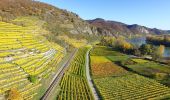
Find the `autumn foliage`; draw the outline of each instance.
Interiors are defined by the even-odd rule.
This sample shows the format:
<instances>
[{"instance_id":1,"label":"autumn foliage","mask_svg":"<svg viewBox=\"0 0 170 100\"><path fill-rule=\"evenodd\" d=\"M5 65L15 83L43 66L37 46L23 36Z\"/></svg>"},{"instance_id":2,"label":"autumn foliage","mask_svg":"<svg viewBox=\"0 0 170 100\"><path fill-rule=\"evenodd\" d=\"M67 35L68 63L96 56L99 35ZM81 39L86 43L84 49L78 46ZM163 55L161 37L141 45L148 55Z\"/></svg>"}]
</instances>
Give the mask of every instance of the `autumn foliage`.
<instances>
[{"instance_id":1,"label":"autumn foliage","mask_svg":"<svg viewBox=\"0 0 170 100\"><path fill-rule=\"evenodd\" d=\"M97 77L114 76L117 76L124 73L124 70L121 70L123 69L111 62L107 62L105 63L98 63L92 64L92 67L91 67L93 75Z\"/></svg>"},{"instance_id":2,"label":"autumn foliage","mask_svg":"<svg viewBox=\"0 0 170 100\"><path fill-rule=\"evenodd\" d=\"M8 100L23 100L22 96L17 89L11 89L9 92Z\"/></svg>"},{"instance_id":3,"label":"autumn foliage","mask_svg":"<svg viewBox=\"0 0 170 100\"><path fill-rule=\"evenodd\" d=\"M92 75L95 77L101 77L114 76L118 76L123 74L127 71L125 70L119 66L115 64L105 56L91 56L91 65Z\"/></svg>"},{"instance_id":4,"label":"autumn foliage","mask_svg":"<svg viewBox=\"0 0 170 100\"><path fill-rule=\"evenodd\" d=\"M101 40L101 45L108 46L112 47L121 51L124 52L128 53L132 51L133 47L133 45L125 40L124 38L120 37L114 38L116 37L103 37Z\"/></svg>"}]
</instances>

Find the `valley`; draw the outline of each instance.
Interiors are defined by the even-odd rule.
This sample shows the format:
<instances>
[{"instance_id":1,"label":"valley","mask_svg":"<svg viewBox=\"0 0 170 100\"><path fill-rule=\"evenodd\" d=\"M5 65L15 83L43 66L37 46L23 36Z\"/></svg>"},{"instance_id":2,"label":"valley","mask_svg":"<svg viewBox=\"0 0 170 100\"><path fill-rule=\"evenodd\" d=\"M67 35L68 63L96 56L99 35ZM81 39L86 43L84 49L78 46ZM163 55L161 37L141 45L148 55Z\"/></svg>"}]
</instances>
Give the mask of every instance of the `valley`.
<instances>
[{"instance_id":1,"label":"valley","mask_svg":"<svg viewBox=\"0 0 170 100\"><path fill-rule=\"evenodd\" d=\"M170 100L170 49L169 45L170 41L169 35L170 31L165 29L151 28L143 25L133 24L127 24L122 22L97 18L86 20L82 18L77 14L66 9L57 8L55 3L50 3L48 4L39 0L0 0L0 100ZM89 12L88 16L93 16Z\"/></svg>"}]
</instances>

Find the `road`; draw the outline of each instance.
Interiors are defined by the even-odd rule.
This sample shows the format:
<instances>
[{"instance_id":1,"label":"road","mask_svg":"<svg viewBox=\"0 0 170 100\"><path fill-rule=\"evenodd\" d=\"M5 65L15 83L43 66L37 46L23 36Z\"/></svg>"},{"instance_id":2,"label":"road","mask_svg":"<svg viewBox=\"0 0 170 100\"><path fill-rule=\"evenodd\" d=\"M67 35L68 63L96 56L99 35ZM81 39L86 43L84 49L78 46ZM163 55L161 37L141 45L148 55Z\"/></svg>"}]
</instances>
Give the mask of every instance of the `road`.
<instances>
[{"instance_id":1,"label":"road","mask_svg":"<svg viewBox=\"0 0 170 100\"><path fill-rule=\"evenodd\" d=\"M94 98L95 100L99 100L99 97L97 93L92 80L90 75L90 71L89 58L89 53L91 49L89 49L86 54L86 74L88 83L94 96Z\"/></svg>"},{"instance_id":2,"label":"road","mask_svg":"<svg viewBox=\"0 0 170 100\"><path fill-rule=\"evenodd\" d=\"M76 53L78 50L79 49L75 49L74 51L69 58L61 67L58 72L57 74L56 72L56 74L49 86L49 87L45 93L40 100L48 100L48 98L51 94L52 90L54 89L56 85L58 85L65 71L69 65L71 61L74 57Z\"/></svg>"}]
</instances>

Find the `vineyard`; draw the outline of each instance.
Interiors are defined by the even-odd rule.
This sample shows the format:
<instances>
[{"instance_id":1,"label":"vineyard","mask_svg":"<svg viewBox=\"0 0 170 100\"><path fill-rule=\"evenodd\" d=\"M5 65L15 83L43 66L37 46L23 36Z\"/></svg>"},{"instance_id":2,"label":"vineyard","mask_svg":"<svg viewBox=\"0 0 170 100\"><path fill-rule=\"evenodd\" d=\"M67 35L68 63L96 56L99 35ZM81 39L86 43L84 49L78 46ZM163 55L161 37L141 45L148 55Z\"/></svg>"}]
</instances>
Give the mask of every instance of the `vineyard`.
<instances>
[{"instance_id":1,"label":"vineyard","mask_svg":"<svg viewBox=\"0 0 170 100\"><path fill-rule=\"evenodd\" d=\"M74 39L69 37L65 35L61 36L58 36L58 39L62 39L60 40L64 41L69 44L73 46L74 47L78 48L86 45L87 43L88 42L84 39L81 39L77 40L79 39Z\"/></svg>"},{"instance_id":2,"label":"vineyard","mask_svg":"<svg viewBox=\"0 0 170 100\"><path fill-rule=\"evenodd\" d=\"M95 46L91 52L91 57L90 55L91 61L91 67L93 79L99 93L101 99L110 100L141 100L156 99L163 98L167 96L170 96L170 89L167 87L161 84L156 81L131 72L127 71L120 66L118 65L122 62L124 62L128 60L129 58L128 56L112 50L112 49L105 47L99 46ZM145 67L145 64L149 62L147 60L139 59L132 59L132 60L137 63L144 64ZM108 54L109 52L110 54L110 55Z\"/></svg>"},{"instance_id":3,"label":"vineyard","mask_svg":"<svg viewBox=\"0 0 170 100\"><path fill-rule=\"evenodd\" d=\"M91 52L91 56L111 56L109 55L116 56L121 56L125 54L123 54L112 50L112 48L110 48L103 46L94 46L96 47L92 49Z\"/></svg>"},{"instance_id":4,"label":"vineyard","mask_svg":"<svg viewBox=\"0 0 170 100\"><path fill-rule=\"evenodd\" d=\"M68 69L65 73L59 85L59 92L57 96L57 100L92 100L94 99L92 94L91 91L91 90L87 82L85 70L85 65L86 61L85 59L88 48L89 47L83 47L79 49L78 52L75 57L72 61Z\"/></svg>"},{"instance_id":5,"label":"vineyard","mask_svg":"<svg viewBox=\"0 0 170 100\"><path fill-rule=\"evenodd\" d=\"M120 77L116 77L114 78L112 77L108 77L97 79L94 80L99 90L102 95L103 99L110 100L147 100L153 98L153 99L156 98L165 96L170 95L170 89L163 85L155 81L144 77L136 74L131 74Z\"/></svg>"},{"instance_id":6,"label":"vineyard","mask_svg":"<svg viewBox=\"0 0 170 100\"><path fill-rule=\"evenodd\" d=\"M151 61L140 59L130 59L124 62L126 63L124 65L129 68L137 72L142 73L145 71L146 75L147 73L150 74L161 73L165 73L169 74L170 72L169 66L167 65L161 64ZM133 64L128 63L128 62L132 62Z\"/></svg>"},{"instance_id":7,"label":"vineyard","mask_svg":"<svg viewBox=\"0 0 170 100\"><path fill-rule=\"evenodd\" d=\"M128 72L119 66L115 64L104 56L91 56L91 68L93 77L97 78L98 77L114 76L118 76L126 73Z\"/></svg>"},{"instance_id":8,"label":"vineyard","mask_svg":"<svg viewBox=\"0 0 170 100\"><path fill-rule=\"evenodd\" d=\"M0 22L0 75L0 97L6 99L7 96L7 99L10 92L10 90L15 89L19 92L24 100L32 99L38 94L38 90L42 85L41 80L47 78L56 67L56 65L60 62L63 57L65 52L63 48L60 46L56 44L48 42L45 37L44 37L38 33L39 29L35 30L37 28L35 27L25 27L17 25L15 25L10 23ZM33 79L34 76L34 81Z\"/></svg>"}]
</instances>

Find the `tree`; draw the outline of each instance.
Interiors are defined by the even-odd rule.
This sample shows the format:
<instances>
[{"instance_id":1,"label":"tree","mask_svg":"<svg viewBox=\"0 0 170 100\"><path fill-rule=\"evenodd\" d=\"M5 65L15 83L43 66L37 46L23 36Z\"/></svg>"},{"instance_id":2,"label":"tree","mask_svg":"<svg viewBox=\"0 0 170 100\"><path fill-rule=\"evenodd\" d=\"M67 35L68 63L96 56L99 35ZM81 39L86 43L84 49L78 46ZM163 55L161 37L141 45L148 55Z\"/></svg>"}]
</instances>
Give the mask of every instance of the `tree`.
<instances>
[{"instance_id":1,"label":"tree","mask_svg":"<svg viewBox=\"0 0 170 100\"><path fill-rule=\"evenodd\" d=\"M133 54L137 56L141 56L141 52L138 48L134 48L133 50Z\"/></svg>"},{"instance_id":2,"label":"tree","mask_svg":"<svg viewBox=\"0 0 170 100\"><path fill-rule=\"evenodd\" d=\"M123 49L126 51L127 50L132 49L132 45L129 43L124 41L123 45Z\"/></svg>"},{"instance_id":3,"label":"tree","mask_svg":"<svg viewBox=\"0 0 170 100\"><path fill-rule=\"evenodd\" d=\"M152 56L154 60L158 60L160 57L161 59L164 53L164 49L165 49L164 45L160 45L159 47L155 49Z\"/></svg>"},{"instance_id":4,"label":"tree","mask_svg":"<svg viewBox=\"0 0 170 100\"><path fill-rule=\"evenodd\" d=\"M162 57L164 53L164 48L166 48L162 45L161 45L155 49L152 55L152 56L154 60L158 60L158 59L162 58Z\"/></svg>"},{"instance_id":5,"label":"tree","mask_svg":"<svg viewBox=\"0 0 170 100\"><path fill-rule=\"evenodd\" d=\"M102 37L101 42L102 45L108 46L112 46L113 43L114 45L115 39L114 37Z\"/></svg>"},{"instance_id":6,"label":"tree","mask_svg":"<svg viewBox=\"0 0 170 100\"><path fill-rule=\"evenodd\" d=\"M38 78L36 76L32 75L31 74L28 78L29 81L33 83L34 83L38 82Z\"/></svg>"},{"instance_id":7,"label":"tree","mask_svg":"<svg viewBox=\"0 0 170 100\"><path fill-rule=\"evenodd\" d=\"M148 55L152 54L153 50L153 46L149 44L142 44L139 49L142 55Z\"/></svg>"},{"instance_id":8,"label":"tree","mask_svg":"<svg viewBox=\"0 0 170 100\"><path fill-rule=\"evenodd\" d=\"M8 100L23 100L23 97L22 96L17 89L12 89L9 91Z\"/></svg>"},{"instance_id":9,"label":"tree","mask_svg":"<svg viewBox=\"0 0 170 100\"><path fill-rule=\"evenodd\" d=\"M159 51L160 57L162 57L164 53L165 47L164 45L160 45L158 49Z\"/></svg>"}]
</instances>

